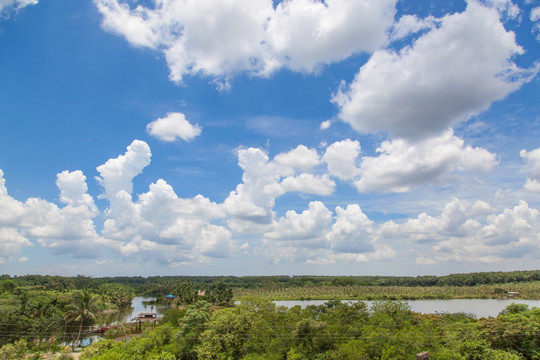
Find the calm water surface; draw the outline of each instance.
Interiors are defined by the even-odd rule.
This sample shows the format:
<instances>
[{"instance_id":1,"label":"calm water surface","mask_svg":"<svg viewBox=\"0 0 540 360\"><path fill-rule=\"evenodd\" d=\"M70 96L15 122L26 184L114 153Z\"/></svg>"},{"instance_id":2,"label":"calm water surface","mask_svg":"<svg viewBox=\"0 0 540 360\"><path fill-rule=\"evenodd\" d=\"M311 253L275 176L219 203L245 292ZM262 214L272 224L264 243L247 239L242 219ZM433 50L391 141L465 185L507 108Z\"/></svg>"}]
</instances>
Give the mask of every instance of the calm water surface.
<instances>
[{"instance_id":1,"label":"calm water surface","mask_svg":"<svg viewBox=\"0 0 540 360\"><path fill-rule=\"evenodd\" d=\"M140 297L133 297L131 307L122 308L117 312L102 314L98 315L97 324L99 326L108 326L120 323L128 323L140 313L147 312L154 312L161 316L167 309L167 307L146 306L142 301L147 301L154 300L154 298ZM96 334L82 338L83 347L100 340L101 336Z\"/></svg>"},{"instance_id":2,"label":"calm water surface","mask_svg":"<svg viewBox=\"0 0 540 360\"><path fill-rule=\"evenodd\" d=\"M529 300L511 299L507 300L489 299L454 299L452 300L411 300L405 301L410 307L412 311L426 314L431 313L461 313L474 314L477 318L486 317L495 317L511 303L526 304L530 307L540 307L540 300ZM328 300L306 300L302 301L273 301L278 306L285 306L289 308L298 305L304 308L309 305L323 305ZM366 301L369 307L375 301ZM353 299L345 302L355 302Z\"/></svg>"}]
</instances>

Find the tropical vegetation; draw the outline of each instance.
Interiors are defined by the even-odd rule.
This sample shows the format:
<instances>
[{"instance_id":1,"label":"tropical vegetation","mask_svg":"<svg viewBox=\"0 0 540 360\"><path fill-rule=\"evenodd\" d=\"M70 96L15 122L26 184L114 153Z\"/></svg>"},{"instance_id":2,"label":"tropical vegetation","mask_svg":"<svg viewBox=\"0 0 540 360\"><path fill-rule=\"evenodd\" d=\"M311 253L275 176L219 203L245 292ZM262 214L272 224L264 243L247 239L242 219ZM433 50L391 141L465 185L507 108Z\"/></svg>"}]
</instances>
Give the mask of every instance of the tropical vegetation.
<instances>
[{"instance_id":1,"label":"tropical vegetation","mask_svg":"<svg viewBox=\"0 0 540 360\"><path fill-rule=\"evenodd\" d=\"M439 315L422 315L411 312L405 303L393 301L376 302L370 309L364 302L346 304L340 301L332 301L320 306L309 306L303 310L298 306L289 309L277 306L268 300L247 297L236 306L226 308L214 307L205 302L198 302L188 307L181 317L162 321L160 326L126 342L101 341L84 349L80 358L102 360L139 359L180 359L184 360L207 359L279 360L306 359L320 360L333 359L414 359L417 353L428 351L431 359L458 360L488 359L511 360L540 359L540 338L538 332L540 325L540 309L517 305L510 306L496 318L478 320L465 314Z\"/></svg>"},{"instance_id":2,"label":"tropical vegetation","mask_svg":"<svg viewBox=\"0 0 540 360\"><path fill-rule=\"evenodd\" d=\"M58 358L69 359L71 348L82 346L92 330L111 321L108 317L129 306L134 295L153 297L152 305L169 307L158 326L135 327L129 324L117 324L100 340L82 350L81 359L325 359L413 359L417 352L428 351L432 359L540 359L540 310L522 305L511 305L496 318L478 319L466 314L441 314L423 315L414 313L400 300L419 299L482 298L507 298L511 295L529 299L540 299L540 271L503 272L411 277L353 276L252 276L246 277L218 276L112 277L108 278L43 276L39 275L14 276L0 275L0 359L44 358L44 353L56 353ZM305 309L278 307L270 301L287 299L334 299L321 306L309 306ZM361 300L376 300L371 309ZM360 300L347 305L337 300ZM122 337L123 341L113 341L117 337Z\"/></svg>"}]
</instances>

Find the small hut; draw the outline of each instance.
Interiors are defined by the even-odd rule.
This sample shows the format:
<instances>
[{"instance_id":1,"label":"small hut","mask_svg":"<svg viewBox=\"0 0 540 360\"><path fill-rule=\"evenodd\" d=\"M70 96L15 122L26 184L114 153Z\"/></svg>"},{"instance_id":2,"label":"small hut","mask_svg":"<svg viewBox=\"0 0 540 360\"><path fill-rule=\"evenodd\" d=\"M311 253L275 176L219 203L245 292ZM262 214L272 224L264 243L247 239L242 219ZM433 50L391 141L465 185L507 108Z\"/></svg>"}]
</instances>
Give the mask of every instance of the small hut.
<instances>
[{"instance_id":1,"label":"small hut","mask_svg":"<svg viewBox=\"0 0 540 360\"><path fill-rule=\"evenodd\" d=\"M151 323L154 328L156 324L161 318L157 316L159 315L156 313L139 313L135 319L136 326L139 331L142 331L142 322Z\"/></svg>"}]
</instances>

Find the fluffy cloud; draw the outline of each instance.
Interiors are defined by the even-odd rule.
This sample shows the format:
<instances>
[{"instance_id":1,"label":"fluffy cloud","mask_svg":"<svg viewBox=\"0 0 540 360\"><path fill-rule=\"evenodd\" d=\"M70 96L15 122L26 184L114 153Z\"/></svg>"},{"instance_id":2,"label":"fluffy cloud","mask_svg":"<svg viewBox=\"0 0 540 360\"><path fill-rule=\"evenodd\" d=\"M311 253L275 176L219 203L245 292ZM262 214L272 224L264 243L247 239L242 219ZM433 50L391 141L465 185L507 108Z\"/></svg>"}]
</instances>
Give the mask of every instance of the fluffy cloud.
<instances>
[{"instance_id":1,"label":"fluffy cloud","mask_svg":"<svg viewBox=\"0 0 540 360\"><path fill-rule=\"evenodd\" d=\"M212 224L213 220L225 217L221 207L199 194L191 199L183 199L178 197L171 186L161 179L150 185L148 192L139 195L135 201L132 197L132 180L150 163L151 151L144 141L135 140L127 149L126 153L97 167L102 178L97 178L104 188L104 197L109 200L110 206L106 211L106 218L103 228L103 237L111 241L108 245L120 255L146 257L165 264L205 261L205 257L226 256L234 246L231 240L231 233L224 227Z\"/></svg>"},{"instance_id":2,"label":"fluffy cloud","mask_svg":"<svg viewBox=\"0 0 540 360\"><path fill-rule=\"evenodd\" d=\"M523 49L516 43L515 34L505 30L497 10L482 5L475 1L470 1L464 12L447 15L435 21L440 24L421 36L411 45L398 52L390 50L377 50L360 70L347 88L341 88L332 99L339 107L339 117L361 133L387 132L394 136L414 140L423 139L436 134L488 108L492 102L502 99L536 75L537 69L521 69L513 61L514 57L523 53ZM414 30L427 27L423 24L413 21L413 25L403 26Z\"/></svg>"},{"instance_id":3,"label":"fluffy cloud","mask_svg":"<svg viewBox=\"0 0 540 360\"><path fill-rule=\"evenodd\" d=\"M147 125L147 133L165 142L173 142L179 139L186 141L190 141L201 134L201 128L198 124L193 125L188 121L186 119L184 114L180 113L170 113L164 118L159 118Z\"/></svg>"},{"instance_id":4,"label":"fluffy cloud","mask_svg":"<svg viewBox=\"0 0 540 360\"><path fill-rule=\"evenodd\" d=\"M336 142L328 146L322 160L327 163L328 170L330 174L344 180L349 180L355 177L359 172L357 165L358 157L361 151L360 142L347 139L342 141Z\"/></svg>"},{"instance_id":5,"label":"fluffy cloud","mask_svg":"<svg viewBox=\"0 0 540 360\"><path fill-rule=\"evenodd\" d=\"M290 0L279 3L269 21L267 33L272 52L276 54L279 62L289 68L295 70L312 72L320 63L329 63L343 59L356 52L374 50L386 40L386 31L392 23L394 12L395 1L391 0L354 2L343 0L318 1L306 0Z\"/></svg>"},{"instance_id":6,"label":"fluffy cloud","mask_svg":"<svg viewBox=\"0 0 540 360\"><path fill-rule=\"evenodd\" d=\"M361 262L390 259L396 256L398 248L406 246L419 264L432 264L445 261L471 261L492 262L507 258L540 257L540 212L521 200L515 208L498 211L484 201L469 202L455 199L446 205L438 217L423 213L416 217L377 224L364 213L358 204L338 205L333 212L320 201L311 201L307 209L300 212L290 210L276 220L275 198L291 191L322 195L332 192L335 185L328 174L320 173L325 162L334 174L348 179L349 169L357 169L361 181L367 173L377 173L379 179L394 178L409 178L423 171L442 174L457 169L488 169L494 165L494 156L486 151L463 146L463 142L449 131L439 138L412 145L403 140L390 141L382 144L379 158L364 157L357 168L356 161L360 151L359 143L347 140L330 145L322 159L316 150L301 146L271 158L261 149L251 148L238 150L238 164L244 170L242 182L221 205L201 195L190 198L180 198L168 183L160 179L149 185L148 191L135 196L131 194L132 180L150 161L150 149L146 143L136 140L127 149L125 154L112 159L97 167L109 207L101 213L89 194L85 175L80 171L63 171L56 176L62 206L41 199L30 198L23 202L14 199L8 193L3 174L0 170L0 263L16 261L21 250L36 243L57 253L68 253L77 257L134 259L138 261L153 261L167 266L207 262L212 258L226 257L240 251L276 262L299 262L313 264L330 264L338 262ZM380 186L386 191L396 191L420 181L389 181ZM535 175L538 149L530 152L522 151L522 156L528 160ZM254 241L240 246L237 241L247 232L252 232ZM98 233L94 222L97 217L104 218L103 229ZM353 154L342 165L338 161L341 152Z\"/></svg>"},{"instance_id":7,"label":"fluffy cloud","mask_svg":"<svg viewBox=\"0 0 540 360\"><path fill-rule=\"evenodd\" d=\"M330 179L327 174L320 176L304 173L297 176L288 177L282 180L281 187L282 193L293 192L300 192L308 194L325 195L329 195L333 193L335 189L335 185L334 181Z\"/></svg>"},{"instance_id":8,"label":"fluffy cloud","mask_svg":"<svg viewBox=\"0 0 540 360\"><path fill-rule=\"evenodd\" d=\"M310 149L304 145L300 145L292 150L286 153L282 153L275 156L274 161L278 164L293 171L296 169L303 171L309 171L320 163L319 155L315 149Z\"/></svg>"},{"instance_id":9,"label":"fluffy cloud","mask_svg":"<svg viewBox=\"0 0 540 360\"><path fill-rule=\"evenodd\" d=\"M289 241L299 240L310 243L314 241L318 243L322 240L321 235L327 232L332 219L332 213L326 208L322 202L317 201L315 202L310 202L309 207L300 214L290 210L286 212L285 216L273 225L273 230L264 234L264 238L271 239Z\"/></svg>"},{"instance_id":10,"label":"fluffy cloud","mask_svg":"<svg viewBox=\"0 0 540 360\"><path fill-rule=\"evenodd\" d=\"M265 233L261 247L254 250L260 256L268 258L275 263L298 262L321 265L342 262L367 262L373 259L385 260L395 257L396 253L389 245L378 242L374 228L376 224L365 215L357 204L351 204L343 208L339 206L335 209L334 223L332 223L332 212L326 208L323 203L317 201L309 203L309 208L300 213L291 210L286 212L285 216L273 223L272 230Z\"/></svg>"},{"instance_id":11,"label":"fluffy cloud","mask_svg":"<svg viewBox=\"0 0 540 360\"><path fill-rule=\"evenodd\" d=\"M144 168L150 163L151 153L149 146L144 142L139 140L135 140L128 146L125 154L121 155L114 159L110 159L104 164L99 166L97 169L101 176L95 178L103 187L104 193L100 196L110 201L115 199L117 193L122 190L130 194L133 189L133 185L132 181L134 177L141 173Z\"/></svg>"},{"instance_id":12,"label":"fluffy cloud","mask_svg":"<svg viewBox=\"0 0 540 360\"><path fill-rule=\"evenodd\" d=\"M390 36L390 40L393 41L399 40L404 38L411 34L417 33L423 30L431 29L435 28L438 22L436 18L430 16L424 19L420 19L415 15L403 15L393 27Z\"/></svg>"},{"instance_id":13,"label":"fluffy cloud","mask_svg":"<svg viewBox=\"0 0 540 360\"><path fill-rule=\"evenodd\" d=\"M116 194L116 199L107 212L108 217L104 223L103 236L115 241L114 248L121 254L125 256L134 256L149 257L161 263L168 263L192 261L202 261L201 256L220 257L227 256L233 247L231 239L231 233L224 227L212 224L212 220L221 218L225 215L218 205L199 195L191 199L183 199L178 197L171 186L161 179L150 185L148 192L139 195L137 200L133 201L130 194L122 190Z\"/></svg>"},{"instance_id":14,"label":"fluffy cloud","mask_svg":"<svg viewBox=\"0 0 540 360\"><path fill-rule=\"evenodd\" d=\"M359 192L375 191L390 192L404 192L423 184L440 181L442 177L456 170L467 171L486 171L492 169L496 162L495 155L482 148L473 148L469 146L464 146L463 140L455 136L452 131L448 130L438 137L415 143L400 139L383 142L376 152L381 153L376 157L363 157L359 171L361 177L355 184Z\"/></svg>"},{"instance_id":15,"label":"fluffy cloud","mask_svg":"<svg viewBox=\"0 0 540 360\"><path fill-rule=\"evenodd\" d=\"M525 150L520 150L520 155L522 158L527 160L527 167L530 171L529 176L524 186L526 190L533 192L540 192L540 148L539 148L529 152Z\"/></svg>"},{"instance_id":16,"label":"fluffy cloud","mask_svg":"<svg viewBox=\"0 0 540 360\"><path fill-rule=\"evenodd\" d=\"M38 3L38 0L0 0L0 15L6 15L10 12L13 11L17 11L29 5L34 5Z\"/></svg>"},{"instance_id":17,"label":"fluffy cloud","mask_svg":"<svg viewBox=\"0 0 540 360\"><path fill-rule=\"evenodd\" d=\"M190 199L179 198L170 185L161 179L150 185L148 192L139 195L136 200L132 200L132 180L150 161L150 149L146 143L136 140L127 149L125 154L110 160L97 168L101 175L98 179L104 188L104 198L109 201L109 207L101 215L87 191L86 177L80 170L59 172L56 182L60 192L60 200L65 206L61 207L42 199L30 198L23 202L19 202L8 195L3 174L0 170L0 250L4 254L0 260L4 262L21 251L22 247L31 245L30 238L40 245L57 253L68 253L78 257L94 258L112 256L159 262L167 265L208 261L212 257L226 257L235 247L229 229L212 222L224 218L225 213L220 206L200 195ZM105 218L101 235L96 231L94 221L99 215Z\"/></svg>"},{"instance_id":18,"label":"fluffy cloud","mask_svg":"<svg viewBox=\"0 0 540 360\"><path fill-rule=\"evenodd\" d=\"M57 185L60 191L60 199L67 205L61 208L54 204L39 198L29 198L24 203L16 200L8 195L2 171L0 171L0 212L5 215L0 217L0 229L6 237L2 241L12 252L5 250L7 254L13 253L14 249L20 250L23 246L31 245L28 239L36 239L40 245L59 253L69 252L79 257L92 257L98 254L95 241L99 238L94 228L93 218L98 214L92 198L86 193L87 189L85 176L79 171L69 172L65 171L57 175Z\"/></svg>"},{"instance_id":19,"label":"fluffy cloud","mask_svg":"<svg viewBox=\"0 0 540 360\"><path fill-rule=\"evenodd\" d=\"M71 172L65 170L57 175L57 180L56 184L60 191L60 199L64 204L72 206L85 206L94 211L96 210L96 208L92 197L87 193L88 189L86 182L86 178L82 172L83 171L78 170Z\"/></svg>"},{"instance_id":20,"label":"fluffy cloud","mask_svg":"<svg viewBox=\"0 0 540 360\"><path fill-rule=\"evenodd\" d=\"M531 10L530 16L530 20L535 22L540 20L540 6L537 6Z\"/></svg>"},{"instance_id":21,"label":"fluffy cloud","mask_svg":"<svg viewBox=\"0 0 540 360\"><path fill-rule=\"evenodd\" d=\"M442 213L439 217L433 217L425 213L421 213L417 218L412 218L401 224L397 224L392 221L383 224L380 229L383 238L396 238L405 237L409 242L418 243L432 243L446 239L448 237L461 237L469 235L473 231L478 230L481 226L479 217L486 216L495 210L490 205L482 201L478 201L472 204L454 198L450 203L446 204Z\"/></svg>"},{"instance_id":22,"label":"fluffy cloud","mask_svg":"<svg viewBox=\"0 0 540 360\"><path fill-rule=\"evenodd\" d=\"M222 87L226 88L228 78L242 72L258 76L266 76L283 67L297 71L310 72L317 70L320 65L344 59L354 53L373 50L384 43L387 29L392 25L396 0L357 1L333 0L329 1L289 0L279 3L275 9L270 0L226 1L167 0L156 2L154 9L139 5L133 9L127 4L114 0L93 0L103 17L103 28L126 38L131 44L160 50L164 54L170 69L170 79L181 83L183 76L201 74L220 79Z\"/></svg>"},{"instance_id":23,"label":"fluffy cloud","mask_svg":"<svg viewBox=\"0 0 540 360\"><path fill-rule=\"evenodd\" d=\"M22 249L23 247L31 245L30 241L19 233L16 229L12 228L4 227L0 227L0 255L0 264L5 263L10 256L18 254Z\"/></svg>"},{"instance_id":24,"label":"fluffy cloud","mask_svg":"<svg viewBox=\"0 0 540 360\"><path fill-rule=\"evenodd\" d=\"M373 245L374 241L372 228L373 222L365 215L357 204L350 204L346 208L336 207L337 220L333 225L331 231L327 236L333 250L337 252L348 253L367 253L373 250Z\"/></svg>"},{"instance_id":25,"label":"fluffy cloud","mask_svg":"<svg viewBox=\"0 0 540 360\"><path fill-rule=\"evenodd\" d=\"M423 213L416 218L410 219L398 225L392 221L382 224L379 230L379 238L389 242L396 238L405 242L418 253L417 264L431 264L444 261L473 262L495 262L510 258L531 257L536 258L540 255L539 236L540 225L539 218L540 212L536 209L530 208L526 202L522 201L512 209L505 209L498 214L488 203L479 201L472 203L455 199L447 205L439 217L433 217Z\"/></svg>"},{"instance_id":26,"label":"fluffy cloud","mask_svg":"<svg viewBox=\"0 0 540 360\"><path fill-rule=\"evenodd\" d=\"M519 16L520 12L520 8L511 1L513 0L482 0L482 2L488 6L497 10L501 15L510 19L515 19Z\"/></svg>"},{"instance_id":27,"label":"fluffy cloud","mask_svg":"<svg viewBox=\"0 0 540 360\"><path fill-rule=\"evenodd\" d=\"M276 198L288 192L298 192L310 194L329 195L334 191L335 183L326 175L318 175L305 172L320 164L320 157L316 150L301 145L286 153L277 154L272 161L263 150L255 148L242 149L238 150L238 164L244 171L242 177L243 182L228 196L223 205L230 216L229 225L235 232L266 231L266 227L272 222L274 216L273 209Z\"/></svg>"}]
</instances>

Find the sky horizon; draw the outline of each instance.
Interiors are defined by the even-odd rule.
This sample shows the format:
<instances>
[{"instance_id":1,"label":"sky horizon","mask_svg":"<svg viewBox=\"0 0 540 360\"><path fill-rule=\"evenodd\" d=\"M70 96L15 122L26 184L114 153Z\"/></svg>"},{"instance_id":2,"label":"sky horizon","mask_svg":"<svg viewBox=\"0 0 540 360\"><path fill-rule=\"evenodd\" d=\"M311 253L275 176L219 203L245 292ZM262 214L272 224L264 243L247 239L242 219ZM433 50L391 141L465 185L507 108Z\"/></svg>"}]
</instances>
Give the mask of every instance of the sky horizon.
<instances>
[{"instance_id":1,"label":"sky horizon","mask_svg":"<svg viewBox=\"0 0 540 360\"><path fill-rule=\"evenodd\" d=\"M240 0L199 2L195 0L88 0L67 3L60 0L0 0L0 273L13 275L40 274L72 276L237 275L382 275L409 276L540 269L540 6L531 0L454 0L449 2L410 0Z\"/></svg>"}]
</instances>

